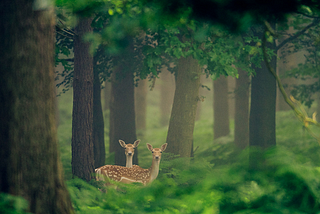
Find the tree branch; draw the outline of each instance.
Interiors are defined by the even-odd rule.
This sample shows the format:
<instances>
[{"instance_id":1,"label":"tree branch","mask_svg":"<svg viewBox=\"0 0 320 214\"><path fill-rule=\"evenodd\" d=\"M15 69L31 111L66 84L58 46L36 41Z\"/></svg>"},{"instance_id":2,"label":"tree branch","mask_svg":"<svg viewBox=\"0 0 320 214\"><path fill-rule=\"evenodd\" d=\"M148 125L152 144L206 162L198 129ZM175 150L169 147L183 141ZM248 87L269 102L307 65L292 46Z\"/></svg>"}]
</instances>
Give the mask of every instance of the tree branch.
<instances>
[{"instance_id":1,"label":"tree branch","mask_svg":"<svg viewBox=\"0 0 320 214\"><path fill-rule=\"evenodd\" d=\"M319 18L315 18L317 19L314 19L312 23L308 25L303 29L299 32L292 36L288 38L283 41L275 48L277 52L280 49L286 44L291 41L292 41L297 38L304 33L309 29L314 26L315 26L320 23L320 19Z\"/></svg>"},{"instance_id":2,"label":"tree branch","mask_svg":"<svg viewBox=\"0 0 320 214\"><path fill-rule=\"evenodd\" d=\"M296 13L304 16L310 18L320 18L319 16L315 16L304 14L306 13L298 12L298 11L294 13Z\"/></svg>"}]
</instances>

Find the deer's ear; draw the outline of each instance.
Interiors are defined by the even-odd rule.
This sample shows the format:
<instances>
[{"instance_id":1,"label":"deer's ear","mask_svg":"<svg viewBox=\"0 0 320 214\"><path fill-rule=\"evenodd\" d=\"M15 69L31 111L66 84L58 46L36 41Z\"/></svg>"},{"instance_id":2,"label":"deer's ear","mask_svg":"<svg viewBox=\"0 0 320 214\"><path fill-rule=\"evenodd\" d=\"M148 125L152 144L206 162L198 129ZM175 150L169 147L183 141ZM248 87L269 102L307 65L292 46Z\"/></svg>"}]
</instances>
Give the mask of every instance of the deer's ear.
<instances>
[{"instance_id":1,"label":"deer's ear","mask_svg":"<svg viewBox=\"0 0 320 214\"><path fill-rule=\"evenodd\" d=\"M133 147L138 147L139 143L140 143L140 139L138 140L136 140L133 145L135 146Z\"/></svg>"},{"instance_id":2,"label":"deer's ear","mask_svg":"<svg viewBox=\"0 0 320 214\"><path fill-rule=\"evenodd\" d=\"M166 143L162 145L161 148L162 152L163 150L164 152L167 147L167 143Z\"/></svg>"},{"instance_id":3,"label":"deer's ear","mask_svg":"<svg viewBox=\"0 0 320 214\"><path fill-rule=\"evenodd\" d=\"M151 146L148 142L147 144L147 148L151 151L153 150L152 144Z\"/></svg>"},{"instance_id":4,"label":"deer's ear","mask_svg":"<svg viewBox=\"0 0 320 214\"><path fill-rule=\"evenodd\" d=\"M123 140L119 140L119 144L124 148L126 148L126 144Z\"/></svg>"}]
</instances>

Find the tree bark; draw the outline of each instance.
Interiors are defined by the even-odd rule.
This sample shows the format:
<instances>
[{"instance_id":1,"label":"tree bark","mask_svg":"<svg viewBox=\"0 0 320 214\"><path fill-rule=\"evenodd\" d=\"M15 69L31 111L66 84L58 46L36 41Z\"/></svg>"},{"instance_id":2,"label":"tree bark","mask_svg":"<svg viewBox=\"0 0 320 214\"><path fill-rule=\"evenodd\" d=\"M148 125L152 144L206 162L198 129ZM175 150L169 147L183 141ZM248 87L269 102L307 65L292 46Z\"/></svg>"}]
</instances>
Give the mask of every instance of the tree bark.
<instances>
[{"instance_id":1,"label":"tree bark","mask_svg":"<svg viewBox=\"0 0 320 214\"><path fill-rule=\"evenodd\" d=\"M135 92L135 104L136 124L136 129L138 130L139 138L143 137L146 129L146 122L147 102L147 89L148 83L146 79L145 80L141 80L138 82L138 86L134 88Z\"/></svg>"},{"instance_id":2,"label":"tree bark","mask_svg":"<svg viewBox=\"0 0 320 214\"><path fill-rule=\"evenodd\" d=\"M123 55L117 59L117 66L114 70L112 76L111 96L110 109L110 118L109 143L110 141L109 150L110 153L115 152L115 164L117 165L126 166L126 158L123 149L120 145L118 141L120 139L128 143L136 140L135 110L134 101L134 78L132 70L133 60L133 47L129 46ZM138 149L136 149L133 158L133 164L138 164Z\"/></svg>"},{"instance_id":3,"label":"tree bark","mask_svg":"<svg viewBox=\"0 0 320 214\"><path fill-rule=\"evenodd\" d=\"M276 81L274 77L271 73L267 68L264 60L261 64L261 68L254 66L253 67L256 73L255 77L252 77L251 96L251 104L249 126L249 142L250 146L256 146L262 149L265 149L276 145L275 124L275 117L276 95ZM263 33L262 29L257 29L254 35L262 39ZM271 66L276 69L276 56L273 56L271 60ZM267 48L275 50L275 44L267 43ZM273 30L275 24L273 24Z\"/></svg>"},{"instance_id":4,"label":"tree bark","mask_svg":"<svg viewBox=\"0 0 320 214\"><path fill-rule=\"evenodd\" d=\"M176 75L176 88L174 98L173 105L168 131L167 140L168 146L167 151L173 153L182 157L191 157L192 152L193 140L193 133L196 114L197 105L199 100L199 94L200 80L201 68L198 63L199 62L190 56L187 58L180 58L178 64Z\"/></svg>"},{"instance_id":5,"label":"tree bark","mask_svg":"<svg viewBox=\"0 0 320 214\"><path fill-rule=\"evenodd\" d=\"M110 105L111 89L111 83L107 81L105 81L105 86L103 90L104 100L104 108L102 109L106 110L109 110L110 109Z\"/></svg>"},{"instance_id":6,"label":"tree bark","mask_svg":"<svg viewBox=\"0 0 320 214\"><path fill-rule=\"evenodd\" d=\"M88 32L92 31L91 24L91 19L81 19L75 29L74 46L74 67L73 90L72 138L72 174L84 180L89 181L93 178L94 168L93 132L93 78L94 80L93 71L93 59L89 52L89 43L83 43L83 35Z\"/></svg>"},{"instance_id":7,"label":"tree bark","mask_svg":"<svg viewBox=\"0 0 320 214\"><path fill-rule=\"evenodd\" d=\"M243 149L249 145L249 98L250 82L250 78L247 73L247 72L243 70L238 68L238 71L239 77L236 81L235 98L235 121L234 142L237 148L242 149Z\"/></svg>"},{"instance_id":8,"label":"tree bark","mask_svg":"<svg viewBox=\"0 0 320 214\"><path fill-rule=\"evenodd\" d=\"M174 76L169 72L165 66L164 65L161 69L160 78L160 112L161 116L160 121L161 126L166 126L169 124L169 120L173 102L175 83Z\"/></svg>"},{"instance_id":9,"label":"tree bark","mask_svg":"<svg viewBox=\"0 0 320 214\"><path fill-rule=\"evenodd\" d=\"M98 72L95 68L94 70L94 74L93 93L93 136L94 158L94 164L95 168L105 165L105 152L104 131L104 121L102 109L101 96L101 85ZM95 64L96 66L96 62L95 60Z\"/></svg>"},{"instance_id":10,"label":"tree bark","mask_svg":"<svg viewBox=\"0 0 320 214\"><path fill-rule=\"evenodd\" d=\"M229 114L228 93L228 85L227 78L224 76L220 76L219 79L218 79L213 82L214 94L214 139L216 139L220 137L226 136L230 133L229 122Z\"/></svg>"},{"instance_id":11,"label":"tree bark","mask_svg":"<svg viewBox=\"0 0 320 214\"><path fill-rule=\"evenodd\" d=\"M58 153L55 114L54 55L54 28L55 24L54 9L50 7L38 9L33 1L18 0L5 0L0 2L0 100L0 188L0 192L24 197L29 203L28 212L35 213L52 213L61 214L74 213L69 194L64 183L62 166Z\"/></svg>"}]
</instances>

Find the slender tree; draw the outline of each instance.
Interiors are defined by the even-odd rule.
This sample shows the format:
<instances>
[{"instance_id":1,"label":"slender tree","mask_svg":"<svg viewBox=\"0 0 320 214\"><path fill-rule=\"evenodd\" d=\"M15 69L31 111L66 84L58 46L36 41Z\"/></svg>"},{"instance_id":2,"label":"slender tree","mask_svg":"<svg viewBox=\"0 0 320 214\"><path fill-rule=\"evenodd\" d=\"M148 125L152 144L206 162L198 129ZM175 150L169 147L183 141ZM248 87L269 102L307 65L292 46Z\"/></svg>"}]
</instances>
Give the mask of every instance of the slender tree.
<instances>
[{"instance_id":1,"label":"slender tree","mask_svg":"<svg viewBox=\"0 0 320 214\"><path fill-rule=\"evenodd\" d=\"M89 43L84 43L83 38L84 34L92 31L91 24L92 20L88 18L84 19L80 19L78 24L75 29L74 46L74 64L73 87L73 102L72 125L72 174L87 181L91 180L93 178L94 166L93 129L93 82L94 78L93 71L93 58L89 52Z\"/></svg>"},{"instance_id":2,"label":"slender tree","mask_svg":"<svg viewBox=\"0 0 320 214\"><path fill-rule=\"evenodd\" d=\"M228 135L230 133L229 120L229 115L228 94L228 85L227 78L224 76L220 76L217 80L213 81L214 103L214 139L216 139L220 137Z\"/></svg>"},{"instance_id":3,"label":"slender tree","mask_svg":"<svg viewBox=\"0 0 320 214\"><path fill-rule=\"evenodd\" d=\"M135 94L134 92L135 102L135 106L136 124L136 128L138 132L138 139L143 138L146 128L146 123L147 103L147 94L148 90L147 85L148 87L148 82L145 78L145 80L139 80L138 85L138 86L134 88Z\"/></svg>"},{"instance_id":4,"label":"slender tree","mask_svg":"<svg viewBox=\"0 0 320 214\"><path fill-rule=\"evenodd\" d=\"M198 102L196 115L196 119L195 120L197 121L201 119L201 112L204 99L205 96L204 96L208 89L204 87L204 84L206 80L206 76L205 75L201 75L200 78L200 85L203 86L199 88L199 94L200 102Z\"/></svg>"},{"instance_id":5,"label":"slender tree","mask_svg":"<svg viewBox=\"0 0 320 214\"><path fill-rule=\"evenodd\" d=\"M111 83L106 81L105 84L103 91L103 95L104 99L103 98L104 102L104 105L103 110L106 111L104 110L109 110L110 108L110 98L111 94L110 96L111 92Z\"/></svg>"},{"instance_id":6,"label":"slender tree","mask_svg":"<svg viewBox=\"0 0 320 214\"><path fill-rule=\"evenodd\" d=\"M58 153L57 142L57 133L55 119L54 58L54 30L55 20L53 7L49 5L42 7L33 1L18 0L6 0L0 2L0 77L0 154L1 158L0 165L0 192L24 197L29 203L28 212L35 213L42 213L63 214L74 213L69 194L64 183L62 168Z\"/></svg>"},{"instance_id":7,"label":"slender tree","mask_svg":"<svg viewBox=\"0 0 320 214\"><path fill-rule=\"evenodd\" d=\"M228 91L228 97L229 113L229 119L232 120L234 119L235 115L235 92L236 78L232 77L233 76L229 76L227 77Z\"/></svg>"},{"instance_id":8,"label":"slender tree","mask_svg":"<svg viewBox=\"0 0 320 214\"><path fill-rule=\"evenodd\" d=\"M166 126L169 124L169 120L172 107L174 92L174 88L175 84L174 75L173 75L168 71L166 66L162 66L161 70L160 79L160 116L161 114L160 122L162 126Z\"/></svg>"},{"instance_id":9,"label":"slender tree","mask_svg":"<svg viewBox=\"0 0 320 214\"><path fill-rule=\"evenodd\" d=\"M320 121L320 94L318 91L317 98L317 111L315 111L319 113L316 115L316 120L319 121Z\"/></svg>"},{"instance_id":10,"label":"slender tree","mask_svg":"<svg viewBox=\"0 0 320 214\"><path fill-rule=\"evenodd\" d=\"M93 136L94 158L94 162L95 168L105 165L105 151L104 132L104 121L102 109L101 94L101 85L99 75L99 73L97 69L95 69L97 63L95 59L94 61L93 70L94 74L93 89Z\"/></svg>"}]
</instances>

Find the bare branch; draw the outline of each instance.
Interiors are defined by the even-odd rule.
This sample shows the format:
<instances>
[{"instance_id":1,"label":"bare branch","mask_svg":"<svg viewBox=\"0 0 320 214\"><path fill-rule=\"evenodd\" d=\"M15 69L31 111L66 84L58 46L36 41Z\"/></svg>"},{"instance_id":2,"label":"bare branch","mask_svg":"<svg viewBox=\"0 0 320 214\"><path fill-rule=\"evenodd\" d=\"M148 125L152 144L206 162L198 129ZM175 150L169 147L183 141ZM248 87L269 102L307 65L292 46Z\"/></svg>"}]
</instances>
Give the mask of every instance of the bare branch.
<instances>
[{"instance_id":1,"label":"bare branch","mask_svg":"<svg viewBox=\"0 0 320 214\"><path fill-rule=\"evenodd\" d=\"M276 52L277 51L280 49L289 42L292 41L297 38L303 34L309 29L314 26L315 26L320 23L320 19L319 18L315 18L317 19L314 19L312 23L308 25L299 32L294 35L293 35L290 37L281 42L276 48Z\"/></svg>"}]
</instances>

